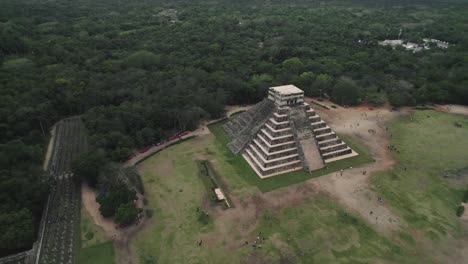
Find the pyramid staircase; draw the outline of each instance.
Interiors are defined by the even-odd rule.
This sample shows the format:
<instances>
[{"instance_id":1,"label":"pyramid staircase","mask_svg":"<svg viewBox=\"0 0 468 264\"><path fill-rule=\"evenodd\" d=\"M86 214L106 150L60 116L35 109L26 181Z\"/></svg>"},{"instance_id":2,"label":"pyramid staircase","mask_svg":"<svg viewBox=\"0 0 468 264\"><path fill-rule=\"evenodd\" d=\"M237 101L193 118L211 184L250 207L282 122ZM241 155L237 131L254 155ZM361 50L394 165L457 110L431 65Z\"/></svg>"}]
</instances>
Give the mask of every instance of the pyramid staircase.
<instances>
[{"instance_id":1,"label":"pyramid staircase","mask_svg":"<svg viewBox=\"0 0 468 264\"><path fill-rule=\"evenodd\" d=\"M306 103L295 106L278 107L266 98L248 111L238 115L224 125L224 129L232 140L228 146L234 154L240 153L260 178L265 178L301 169L305 169L309 171L320 169L330 162L358 155L341 140L310 106Z\"/></svg>"}]
</instances>

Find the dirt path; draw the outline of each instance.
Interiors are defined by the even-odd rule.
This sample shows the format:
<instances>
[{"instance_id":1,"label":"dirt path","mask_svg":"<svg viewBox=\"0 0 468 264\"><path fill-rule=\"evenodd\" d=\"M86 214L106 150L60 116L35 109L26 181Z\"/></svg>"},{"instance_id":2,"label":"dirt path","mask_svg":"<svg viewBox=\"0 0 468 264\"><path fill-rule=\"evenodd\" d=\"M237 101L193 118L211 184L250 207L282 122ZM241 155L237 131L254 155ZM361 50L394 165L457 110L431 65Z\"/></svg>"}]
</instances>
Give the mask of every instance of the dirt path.
<instances>
[{"instance_id":1,"label":"dirt path","mask_svg":"<svg viewBox=\"0 0 468 264\"><path fill-rule=\"evenodd\" d=\"M459 114L463 115L468 116L468 106L460 105L436 105L435 108L435 110L448 113Z\"/></svg>"},{"instance_id":2,"label":"dirt path","mask_svg":"<svg viewBox=\"0 0 468 264\"><path fill-rule=\"evenodd\" d=\"M116 224L113 223L113 219L103 217L99 210L100 205L95 200L97 192L89 187L87 184L83 183L81 187L82 199L82 205L90 215L92 218L94 223L103 229L107 238L113 241L115 252L116 263L121 264L126 264L137 263L135 253L129 248L129 241L142 229L148 224L145 218L139 220L137 224L124 228L116 228ZM137 207L142 208L143 206L143 195L137 194L138 198Z\"/></svg>"}]
</instances>

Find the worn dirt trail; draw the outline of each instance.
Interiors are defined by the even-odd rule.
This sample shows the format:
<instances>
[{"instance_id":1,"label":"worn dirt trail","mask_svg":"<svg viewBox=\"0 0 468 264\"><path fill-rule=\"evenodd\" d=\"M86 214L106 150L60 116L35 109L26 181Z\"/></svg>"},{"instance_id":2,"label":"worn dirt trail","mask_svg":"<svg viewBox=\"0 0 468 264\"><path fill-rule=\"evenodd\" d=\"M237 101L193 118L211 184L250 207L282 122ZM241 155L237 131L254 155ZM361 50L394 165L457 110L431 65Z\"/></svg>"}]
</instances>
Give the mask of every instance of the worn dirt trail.
<instances>
[{"instance_id":1,"label":"worn dirt trail","mask_svg":"<svg viewBox=\"0 0 468 264\"><path fill-rule=\"evenodd\" d=\"M462 105L436 105L435 108L435 110L448 113L459 114L463 115L468 116L468 106Z\"/></svg>"}]
</instances>

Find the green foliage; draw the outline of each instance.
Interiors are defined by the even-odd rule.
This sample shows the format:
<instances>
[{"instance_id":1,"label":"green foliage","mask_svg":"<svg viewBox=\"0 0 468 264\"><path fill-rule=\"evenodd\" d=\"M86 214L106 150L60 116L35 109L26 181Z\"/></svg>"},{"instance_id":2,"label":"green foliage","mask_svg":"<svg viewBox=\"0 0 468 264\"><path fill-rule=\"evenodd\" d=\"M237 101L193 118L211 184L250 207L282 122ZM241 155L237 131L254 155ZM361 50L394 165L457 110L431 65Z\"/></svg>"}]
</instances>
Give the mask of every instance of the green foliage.
<instances>
[{"instance_id":1,"label":"green foliage","mask_svg":"<svg viewBox=\"0 0 468 264\"><path fill-rule=\"evenodd\" d=\"M133 67L147 69L152 69L152 68L160 66L161 60L160 56L148 51L138 51L134 53L125 58L125 65L129 67Z\"/></svg>"},{"instance_id":2,"label":"green foliage","mask_svg":"<svg viewBox=\"0 0 468 264\"><path fill-rule=\"evenodd\" d=\"M198 213L198 217L197 218L199 223L203 225L207 225L211 222L211 218L209 214L206 212L200 210Z\"/></svg>"},{"instance_id":3,"label":"green foliage","mask_svg":"<svg viewBox=\"0 0 468 264\"><path fill-rule=\"evenodd\" d=\"M462 201L463 203L467 203L468 201L468 188L464 190L466 191L463 192L463 196Z\"/></svg>"},{"instance_id":4,"label":"green foliage","mask_svg":"<svg viewBox=\"0 0 468 264\"><path fill-rule=\"evenodd\" d=\"M12 252L17 249L21 249L25 250L30 247L35 235L35 230L33 225L32 212L25 208L23 208L15 212L4 212L0 213L0 253L4 254L7 253Z\"/></svg>"},{"instance_id":5,"label":"green foliage","mask_svg":"<svg viewBox=\"0 0 468 264\"><path fill-rule=\"evenodd\" d=\"M375 106L380 106L385 104L386 102L386 98L384 94L380 93L369 93L367 96L367 101L370 105Z\"/></svg>"},{"instance_id":6,"label":"green foliage","mask_svg":"<svg viewBox=\"0 0 468 264\"><path fill-rule=\"evenodd\" d=\"M105 155L102 151L98 150L99 151L95 151L88 153L84 154L77 159L72 163L72 169L75 175L81 178L86 180L90 186L95 187L98 182L98 178L102 170L106 163Z\"/></svg>"},{"instance_id":7,"label":"green foliage","mask_svg":"<svg viewBox=\"0 0 468 264\"><path fill-rule=\"evenodd\" d=\"M295 57L294 58L290 58L283 61L282 64L283 68L288 71L296 73L300 71L300 69L304 66L302 62L299 58Z\"/></svg>"},{"instance_id":8,"label":"green foliage","mask_svg":"<svg viewBox=\"0 0 468 264\"><path fill-rule=\"evenodd\" d=\"M461 205L457 207L456 211L456 215L459 217L463 215L465 209L464 206Z\"/></svg>"},{"instance_id":9,"label":"green foliage","mask_svg":"<svg viewBox=\"0 0 468 264\"><path fill-rule=\"evenodd\" d=\"M113 186L109 187L109 190L101 192L96 198L96 200L100 205L100 210L101 214L105 217L111 217L115 215L117 211L120 206L125 204L132 203L136 197L135 195L135 191L130 190L123 184L118 184ZM123 214L128 212L122 212Z\"/></svg>"},{"instance_id":10,"label":"green foliage","mask_svg":"<svg viewBox=\"0 0 468 264\"><path fill-rule=\"evenodd\" d=\"M152 217L154 213L153 210L149 209L148 209L146 210L145 211L146 215L149 219L150 218Z\"/></svg>"},{"instance_id":11,"label":"green foliage","mask_svg":"<svg viewBox=\"0 0 468 264\"><path fill-rule=\"evenodd\" d=\"M90 240L93 239L94 235L94 233L92 232L88 232L84 235L86 240Z\"/></svg>"},{"instance_id":12,"label":"green foliage","mask_svg":"<svg viewBox=\"0 0 468 264\"><path fill-rule=\"evenodd\" d=\"M127 148L128 147L125 147L121 148L117 148L112 151L110 155L112 160L115 161L123 161L127 159L132 153L131 149Z\"/></svg>"},{"instance_id":13,"label":"green foliage","mask_svg":"<svg viewBox=\"0 0 468 264\"><path fill-rule=\"evenodd\" d=\"M16 59L11 59L4 62L3 61L2 69L7 70L24 70L28 68L32 68L34 66L32 61L30 59L26 58L18 58Z\"/></svg>"},{"instance_id":14,"label":"green foliage","mask_svg":"<svg viewBox=\"0 0 468 264\"><path fill-rule=\"evenodd\" d=\"M360 93L360 91L357 85L352 79L346 78L342 77L344 78L340 78L334 86L332 92L332 99L339 104L344 105L355 105L361 102Z\"/></svg>"},{"instance_id":15,"label":"green foliage","mask_svg":"<svg viewBox=\"0 0 468 264\"><path fill-rule=\"evenodd\" d=\"M121 204L118 208L115 214L115 221L117 224L121 224L126 225L132 223L137 217L142 210L143 209L137 208L136 208L134 203L133 201L125 204Z\"/></svg>"}]
</instances>

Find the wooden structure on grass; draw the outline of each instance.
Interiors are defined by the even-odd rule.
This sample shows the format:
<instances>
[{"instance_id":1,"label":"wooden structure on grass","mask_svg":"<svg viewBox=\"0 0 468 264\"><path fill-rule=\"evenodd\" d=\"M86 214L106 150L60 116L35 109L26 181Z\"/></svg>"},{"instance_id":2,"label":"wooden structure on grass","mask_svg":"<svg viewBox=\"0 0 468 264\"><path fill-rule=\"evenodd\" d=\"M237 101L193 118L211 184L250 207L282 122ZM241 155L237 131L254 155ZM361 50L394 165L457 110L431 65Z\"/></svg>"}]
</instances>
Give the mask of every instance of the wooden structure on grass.
<instances>
[{"instance_id":1,"label":"wooden structure on grass","mask_svg":"<svg viewBox=\"0 0 468 264\"><path fill-rule=\"evenodd\" d=\"M293 85L270 87L267 98L257 104L251 109L236 116L225 124L223 128L231 139L228 147L235 154L241 154L260 178L265 178L301 169L311 171L323 168L327 163L359 155L343 142L335 133L304 100L304 92L300 89Z\"/></svg>"}]
</instances>

